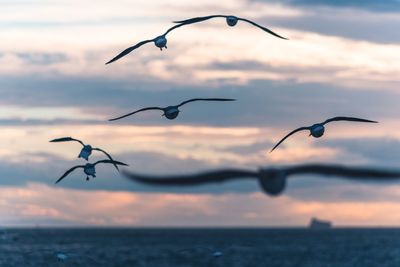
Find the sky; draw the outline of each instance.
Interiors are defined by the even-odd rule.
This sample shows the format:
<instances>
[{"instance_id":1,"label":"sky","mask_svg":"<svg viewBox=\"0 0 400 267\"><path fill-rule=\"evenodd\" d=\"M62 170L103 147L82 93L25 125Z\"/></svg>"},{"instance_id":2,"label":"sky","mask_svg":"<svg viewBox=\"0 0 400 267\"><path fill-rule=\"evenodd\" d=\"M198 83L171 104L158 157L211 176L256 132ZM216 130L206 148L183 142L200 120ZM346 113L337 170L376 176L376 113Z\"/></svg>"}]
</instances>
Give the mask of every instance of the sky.
<instances>
[{"instance_id":1,"label":"sky","mask_svg":"<svg viewBox=\"0 0 400 267\"><path fill-rule=\"evenodd\" d=\"M383 1L270 0L137 1L19 0L0 0L0 128L2 139L0 150L0 225L9 226L247 226L305 226L312 217L330 220L337 226L399 226L400 186L396 183L363 183L303 176L290 178L286 192L277 198L263 194L255 181L243 181L192 188L166 188L145 186L129 181L107 165L97 167L97 179L87 182L82 172L77 171L58 184L53 184L67 169L84 161L77 159L81 146L76 143L48 143L53 138L71 136L108 151L114 158L130 165L126 170L146 174L181 174L225 167L252 169L274 165L288 165L306 163L332 163L396 168L400 158L399 96L400 74L400 38L398 34L400 2L395 0ZM212 14L230 14L251 19L290 39L282 40L240 21L235 27L228 27L222 18L180 28L168 34L168 49L161 51L149 43L109 66L104 64L122 50L142 40L156 37L173 25L172 21ZM308 138L305 132L293 136L272 154L268 151L287 133L297 127L323 121L332 116L353 116L380 121L377 125L342 123L328 125L324 137L319 139ZM184 106L178 118L172 121L162 118L160 112L145 112L113 123L106 120L146 106L169 106L194 97L213 97L236 98L236 102L216 103L193 103ZM102 154L95 154L92 161L102 159Z\"/></svg>"}]
</instances>

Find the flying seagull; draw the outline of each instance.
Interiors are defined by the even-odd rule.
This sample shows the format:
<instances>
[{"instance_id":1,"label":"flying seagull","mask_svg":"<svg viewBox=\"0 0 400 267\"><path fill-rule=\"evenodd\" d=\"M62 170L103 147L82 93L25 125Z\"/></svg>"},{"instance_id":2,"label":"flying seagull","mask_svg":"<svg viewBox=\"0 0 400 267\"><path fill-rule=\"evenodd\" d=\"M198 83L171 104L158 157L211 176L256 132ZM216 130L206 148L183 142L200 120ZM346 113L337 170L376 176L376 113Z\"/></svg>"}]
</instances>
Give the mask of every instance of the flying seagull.
<instances>
[{"instance_id":1,"label":"flying seagull","mask_svg":"<svg viewBox=\"0 0 400 267\"><path fill-rule=\"evenodd\" d=\"M109 154L105 151L99 148L93 148L90 144L86 145L80 140L70 137L61 137L63 138L59 138L51 140L50 142L60 142L75 141L80 143L83 147L78 156L78 158L84 158L87 162L89 158L89 157L92 153L93 150L99 151L103 153L112 161L114 160L111 156L110 154ZM117 165L114 165L117 170L119 170Z\"/></svg>"},{"instance_id":2,"label":"flying seagull","mask_svg":"<svg viewBox=\"0 0 400 267\"><path fill-rule=\"evenodd\" d=\"M239 20L244 21L253 25L268 33L273 35L279 38L287 40L287 38L281 36L272 31L267 28L260 25L250 20L243 18L238 17L231 15L209 15L211 16L197 17L180 21L174 21L174 23L179 23L179 25L184 25L196 23L200 22L214 18L225 18L228 25L232 27L236 25Z\"/></svg>"},{"instance_id":3,"label":"flying seagull","mask_svg":"<svg viewBox=\"0 0 400 267\"><path fill-rule=\"evenodd\" d=\"M310 126L297 128L288 134L275 145L270 152L271 152L277 148L283 141L293 134L297 132L305 130L309 130L310 132L309 136L312 136L316 138L322 137L325 131L325 124L336 121L349 121L360 122L375 123L379 123L376 121L368 120L359 118L349 117L345 117L339 116L341 117L336 117L328 119L325 121L321 123L317 123Z\"/></svg>"},{"instance_id":4,"label":"flying seagull","mask_svg":"<svg viewBox=\"0 0 400 267\"><path fill-rule=\"evenodd\" d=\"M139 112L149 110L160 110L164 112L162 116L164 116L168 119L172 120L176 118L180 112L179 107L180 107L190 102L199 101L235 101L236 99L215 98L195 98L183 102L178 105L165 107L166 108L158 107L151 107L143 108L133 112L124 115L116 118L111 119L108 121L113 121L121 119L132 115Z\"/></svg>"},{"instance_id":5,"label":"flying seagull","mask_svg":"<svg viewBox=\"0 0 400 267\"><path fill-rule=\"evenodd\" d=\"M155 46L159 48L162 52L163 47L167 49L167 40L166 35L171 32L171 31L184 25L186 24L179 24L174 26L169 29L163 34L152 39L142 41L133 46L130 47L124 50L119 54L105 64L109 64L121 58L130 53L134 50L138 48L147 43L154 42Z\"/></svg>"},{"instance_id":6,"label":"flying seagull","mask_svg":"<svg viewBox=\"0 0 400 267\"><path fill-rule=\"evenodd\" d=\"M193 186L211 183L220 183L232 180L243 179L243 178L258 179L260 185L264 192L272 196L276 196L282 193L286 186L286 181L289 176L294 175L311 175L334 176L341 177L347 179L364 181L365 180L374 180L379 181L400 179L400 171L391 171L373 168L357 167L350 167L339 165L307 164L303 165L281 167L261 168L257 171L234 169L226 169L204 172L196 174L156 177L158 176L148 176L127 172L122 173L129 179L141 183L156 186Z\"/></svg>"},{"instance_id":7,"label":"flying seagull","mask_svg":"<svg viewBox=\"0 0 400 267\"><path fill-rule=\"evenodd\" d=\"M91 164L93 163L87 163L84 165L78 165L73 167L65 172L55 183L57 184L72 172L77 169L79 168L83 168L84 173L88 176L86 178L87 182L89 180L89 176L91 176L94 178L96 177L96 173L95 166L100 163L107 163L115 165L119 165L128 166L127 164L117 161L111 160L101 160Z\"/></svg>"}]
</instances>

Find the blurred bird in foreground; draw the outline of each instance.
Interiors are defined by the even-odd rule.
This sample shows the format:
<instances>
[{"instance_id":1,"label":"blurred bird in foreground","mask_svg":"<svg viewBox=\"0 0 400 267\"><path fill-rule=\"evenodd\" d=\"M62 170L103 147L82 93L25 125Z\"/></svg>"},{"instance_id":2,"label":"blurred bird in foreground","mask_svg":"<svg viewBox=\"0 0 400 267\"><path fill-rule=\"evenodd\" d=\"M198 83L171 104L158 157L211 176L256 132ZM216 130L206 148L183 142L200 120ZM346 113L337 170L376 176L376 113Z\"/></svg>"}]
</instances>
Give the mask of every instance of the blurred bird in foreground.
<instances>
[{"instance_id":1,"label":"blurred bird in foreground","mask_svg":"<svg viewBox=\"0 0 400 267\"><path fill-rule=\"evenodd\" d=\"M264 192L272 196L278 196L283 192L286 186L286 181L288 177L295 175L309 175L332 176L340 177L346 179L362 181L387 181L400 179L400 170L385 170L377 168L357 167L353 167L338 165L314 164L280 167L261 168L257 171L237 169L225 169L205 172L194 174L170 176L156 176L142 175L125 171L122 173L130 180L141 183L156 186L194 186L212 183L220 183L233 180L242 179L257 179Z\"/></svg>"}]
</instances>

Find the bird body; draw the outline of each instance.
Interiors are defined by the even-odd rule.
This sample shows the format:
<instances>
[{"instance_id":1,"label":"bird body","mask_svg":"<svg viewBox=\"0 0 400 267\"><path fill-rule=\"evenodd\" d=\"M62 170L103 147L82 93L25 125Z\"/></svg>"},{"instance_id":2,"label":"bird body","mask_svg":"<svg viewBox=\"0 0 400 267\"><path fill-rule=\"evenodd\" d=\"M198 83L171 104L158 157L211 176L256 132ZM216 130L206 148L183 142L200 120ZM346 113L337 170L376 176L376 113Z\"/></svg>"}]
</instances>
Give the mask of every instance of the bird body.
<instances>
[{"instance_id":1,"label":"bird body","mask_svg":"<svg viewBox=\"0 0 400 267\"><path fill-rule=\"evenodd\" d=\"M272 196L276 196L282 193L286 187L287 181L287 176L285 172L281 169L279 168L260 168L258 174L258 181L260 186L263 190L265 192Z\"/></svg>"},{"instance_id":2,"label":"bird body","mask_svg":"<svg viewBox=\"0 0 400 267\"><path fill-rule=\"evenodd\" d=\"M85 174L88 176L92 176L94 178L96 177L95 173L96 175L95 165L90 163L86 163L83 169ZM88 181L88 178L87 179Z\"/></svg>"},{"instance_id":3,"label":"bird body","mask_svg":"<svg viewBox=\"0 0 400 267\"><path fill-rule=\"evenodd\" d=\"M325 131L325 128L323 124L318 123L313 125L310 128L310 135L311 135L316 138L318 138L322 137Z\"/></svg>"},{"instance_id":4,"label":"bird body","mask_svg":"<svg viewBox=\"0 0 400 267\"><path fill-rule=\"evenodd\" d=\"M167 48L166 43L167 45L167 38L163 35L159 36L154 39L154 43L156 47L157 46L161 51L163 48Z\"/></svg>"},{"instance_id":5,"label":"bird body","mask_svg":"<svg viewBox=\"0 0 400 267\"><path fill-rule=\"evenodd\" d=\"M274 146L270 152L274 150L284 141L290 136L297 132L305 130L309 130L310 132L310 136L312 136L316 138L318 138L322 137L325 131L325 125L330 122L339 121L363 122L368 123L377 123L377 121L375 121L364 119L352 117L348 117L338 116L340 117L335 117L328 119L325 121L321 123L317 123L310 126L301 127L294 130L288 134L283 138Z\"/></svg>"},{"instance_id":6,"label":"bird body","mask_svg":"<svg viewBox=\"0 0 400 267\"><path fill-rule=\"evenodd\" d=\"M164 112L163 116L164 116L168 119L172 120L176 118L179 114L180 111L177 106L169 106L164 109Z\"/></svg>"},{"instance_id":7,"label":"bird body","mask_svg":"<svg viewBox=\"0 0 400 267\"><path fill-rule=\"evenodd\" d=\"M236 25L238 21L238 18L235 16L229 15L231 16L227 16L226 19L227 24L232 27Z\"/></svg>"},{"instance_id":8,"label":"bird body","mask_svg":"<svg viewBox=\"0 0 400 267\"><path fill-rule=\"evenodd\" d=\"M92 153L92 146L90 145L84 145L78 156L78 158L83 158L88 161L89 157Z\"/></svg>"},{"instance_id":9,"label":"bird body","mask_svg":"<svg viewBox=\"0 0 400 267\"><path fill-rule=\"evenodd\" d=\"M143 108L127 114L121 116L116 118L110 119L109 120L109 121L113 121L121 119L130 116L139 112L150 110L159 110L163 111L163 116L170 120L176 119L180 112L179 107L180 107L190 102L201 101L235 101L235 99L217 98L195 98L188 100L184 101L178 105L169 106L165 107L151 107Z\"/></svg>"}]
</instances>

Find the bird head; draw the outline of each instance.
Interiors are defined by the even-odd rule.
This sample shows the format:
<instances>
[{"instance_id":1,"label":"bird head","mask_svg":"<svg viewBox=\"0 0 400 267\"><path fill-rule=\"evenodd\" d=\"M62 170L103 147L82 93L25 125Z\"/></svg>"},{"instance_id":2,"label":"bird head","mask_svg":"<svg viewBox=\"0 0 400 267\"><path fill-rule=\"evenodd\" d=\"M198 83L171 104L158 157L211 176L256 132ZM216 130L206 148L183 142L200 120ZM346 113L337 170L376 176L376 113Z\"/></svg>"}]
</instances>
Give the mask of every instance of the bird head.
<instances>
[{"instance_id":1,"label":"bird head","mask_svg":"<svg viewBox=\"0 0 400 267\"><path fill-rule=\"evenodd\" d=\"M232 27L236 25L238 21L238 18L234 16L228 16L226 19L227 24Z\"/></svg>"},{"instance_id":2,"label":"bird head","mask_svg":"<svg viewBox=\"0 0 400 267\"><path fill-rule=\"evenodd\" d=\"M284 190L286 186L286 175L284 171L280 169L276 168L269 168L267 169L260 169L259 174L259 182L262 189L268 194L272 196L277 196L281 194Z\"/></svg>"},{"instance_id":3,"label":"bird head","mask_svg":"<svg viewBox=\"0 0 400 267\"><path fill-rule=\"evenodd\" d=\"M323 136L325 129L324 125L320 124L314 124L313 126L312 124L310 131L310 135L311 135L316 138L318 138L322 136Z\"/></svg>"}]
</instances>

